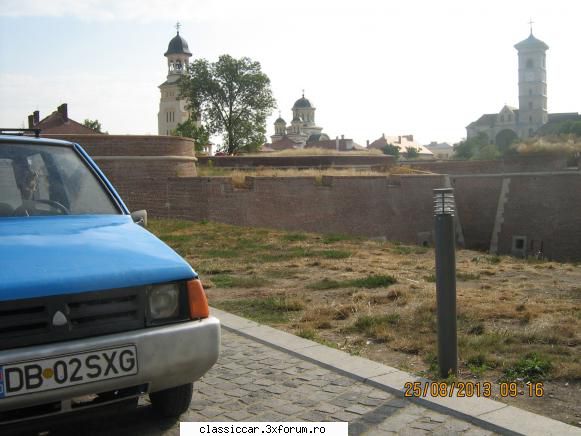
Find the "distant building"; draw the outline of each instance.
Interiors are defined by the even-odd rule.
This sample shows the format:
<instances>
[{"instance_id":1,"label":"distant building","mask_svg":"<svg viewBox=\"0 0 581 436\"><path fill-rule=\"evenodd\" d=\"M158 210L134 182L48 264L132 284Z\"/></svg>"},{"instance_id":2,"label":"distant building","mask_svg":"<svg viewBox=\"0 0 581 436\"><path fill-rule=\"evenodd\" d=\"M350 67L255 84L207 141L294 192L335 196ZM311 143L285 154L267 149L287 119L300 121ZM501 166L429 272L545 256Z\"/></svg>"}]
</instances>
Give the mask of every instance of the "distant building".
<instances>
[{"instance_id":1,"label":"distant building","mask_svg":"<svg viewBox=\"0 0 581 436\"><path fill-rule=\"evenodd\" d=\"M556 114L548 114L547 109L546 52L548 45L534 36L531 29L529 37L514 46L518 53L518 72L519 104L518 108L506 105L502 107L499 113L482 115L479 119L466 126L468 138L484 135L490 144L496 144L501 149L508 147L511 142L518 138L526 138L534 136L546 123L565 121L569 119L578 119L580 115L576 113Z\"/></svg>"},{"instance_id":2,"label":"distant building","mask_svg":"<svg viewBox=\"0 0 581 436\"><path fill-rule=\"evenodd\" d=\"M438 143L433 140L430 144L423 146L427 149L432 152L436 159L447 159L451 158L454 152L453 146L447 143Z\"/></svg>"},{"instance_id":3,"label":"distant building","mask_svg":"<svg viewBox=\"0 0 581 436\"><path fill-rule=\"evenodd\" d=\"M28 127L31 129L41 129L42 134L98 134L100 133L68 117L68 107L67 103L63 103L53 112L42 120L40 120L40 114L38 110L34 111L31 115L28 116Z\"/></svg>"},{"instance_id":4,"label":"distant building","mask_svg":"<svg viewBox=\"0 0 581 436\"><path fill-rule=\"evenodd\" d=\"M359 146L351 139L344 138L344 135L341 135L341 138L338 137L334 139L324 139L322 140L318 138L314 139L306 144L303 148L317 148L330 150L343 151L361 150L365 148Z\"/></svg>"},{"instance_id":5,"label":"distant building","mask_svg":"<svg viewBox=\"0 0 581 436\"><path fill-rule=\"evenodd\" d=\"M386 136L384 133L382 136L366 146L369 149L377 149L382 150L389 144L400 147L400 154L406 153L408 148L414 148L418 151L420 159L432 159L434 156L432 152L415 141L413 135Z\"/></svg>"},{"instance_id":6,"label":"distant building","mask_svg":"<svg viewBox=\"0 0 581 436\"><path fill-rule=\"evenodd\" d=\"M308 144L320 141L330 140L329 136L322 132L323 128L316 125L315 118L315 113L316 109L308 99L304 97L304 91L302 97L295 102L292 108L293 119L288 127L286 122L280 115L274 124L275 134L270 137L272 142L269 146L276 149L276 144L281 142L295 148L302 148ZM278 144L279 148L283 144Z\"/></svg>"},{"instance_id":7,"label":"distant building","mask_svg":"<svg viewBox=\"0 0 581 436\"><path fill-rule=\"evenodd\" d=\"M191 114L187 109L187 100L180 98L178 82L181 77L186 73L189 60L192 54L185 39L179 35L179 22L176 26L177 30L176 36L170 40L167 51L163 54L167 59L168 72L166 81L158 86L161 93L158 116L158 135L171 135L176 128L178 124L187 121Z\"/></svg>"}]
</instances>

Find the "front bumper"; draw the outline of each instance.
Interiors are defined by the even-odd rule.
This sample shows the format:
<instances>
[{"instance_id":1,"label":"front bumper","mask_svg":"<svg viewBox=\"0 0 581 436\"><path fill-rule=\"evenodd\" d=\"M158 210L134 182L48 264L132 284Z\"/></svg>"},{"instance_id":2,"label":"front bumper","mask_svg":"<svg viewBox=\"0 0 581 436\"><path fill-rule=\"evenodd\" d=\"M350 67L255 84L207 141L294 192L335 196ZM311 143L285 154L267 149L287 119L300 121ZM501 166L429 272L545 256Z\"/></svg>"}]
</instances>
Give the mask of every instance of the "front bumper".
<instances>
[{"instance_id":1,"label":"front bumper","mask_svg":"<svg viewBox=\"0 0 581 436\"><path fill-rule=\"evenodd\" d=\"M206 319L89 338L10 350L0 351L0 365L15 362L39 359L66 354L79 353L104 348L135 344L137 351L139 372L134 375L46 391L11 397L0 398L0 412L60 401L66 401L77 397L126 388L139 385L146 385L149 393L193 382L198 379L214 365L218 358L220 350L220 323L216 318L211 317Z\"/></svg>"}]
</instances>

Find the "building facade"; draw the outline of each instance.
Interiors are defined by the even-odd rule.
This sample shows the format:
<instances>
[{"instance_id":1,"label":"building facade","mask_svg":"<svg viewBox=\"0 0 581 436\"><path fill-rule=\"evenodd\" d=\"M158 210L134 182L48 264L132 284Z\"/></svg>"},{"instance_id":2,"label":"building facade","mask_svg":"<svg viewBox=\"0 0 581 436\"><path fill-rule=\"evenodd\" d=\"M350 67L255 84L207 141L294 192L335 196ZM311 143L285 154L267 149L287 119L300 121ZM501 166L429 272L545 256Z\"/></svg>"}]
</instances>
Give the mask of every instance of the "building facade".
<instances>
[{"instance_id":1,"label":"building facade","mask_svg":"<svg viewBox=\"0 0 581 436\"><path fill-rule=\"evenodd\" d=\"M179 35L179 25L178 23L176 36L170 40L167 51L163 54L167 59L167 76L166 81L158 86L161 93L158 116L158 135L172 135L178 124L188 120L190 113L187 108L187 99L180 99L178 81L187 71L189 60L192 54L185 39Z\"/></svg>"},{"instance_id":2,"label":"building facade","mask_svg":"<svg viewBox=\"0 0 581 436\"><path fill-rule=\"evenodd\" d=\"M287 149L287 145L297 148L302 148L306 145L319 141L329 141L329 136L322 132L323 128L316 125L315 118L315 113L316 109L308 99L304 97L304 91L302 97L295 102L292 108L292 113L293 117L290 126L286 122L280 115L274 124L275 134L271 136L272 145L275 149L277 143L284 144Z\"/></svg>"},{"instance_id":3,"label":"building facade","mask_svg":"<svg viewBox=\"0 0 581 436\"><path fill-rule=\"evenodd\" d=\"M514 46L518 55L518 78L519 100L518 108L507 105L503 106L499 113L483 115L477 120L467 126L467 138L482 136L491 144L496 144L501 151L507 149L516 138L524 139L534 136L555 125L568 121L576 121L581 120L581 116L576 112L566 113L548 113L547 104L547 76L546 53L548 45L534 36L531 28L530 36Z\"/></svg>"},{"instance_id":4,"label":"building facade","mask_svg":"<svg viewBox=\"0 0 581 436\"><path fill-rule=\"evenodd\" d=\"M518 55L518 74L519 104L517 108L506 105L496 114L485 114L467 126L467 137L471 138L481 135L485 135L488 142L492 144L497 144L501 149L508 146L515 139L532 137L549 119L547 108L546 52L549 48L548 45L534 36L531 29L529 37L514 46Z\"/></svg>"},{"instance_id":5,"label":"building facade","mask_svg":"<svg viewBox=\"0 0 581 436\"><path fill-rule=\"evenodd\" d=\"M88 135L99 134L101 133L86 126L76 121L69 118L68 111L68 103L62 103L56 110L46 117L40 120L40 114L38 110L34 111L31 115L28 116L28 129L40 129L43 135L48 134L52 135L57 134L73 134Z\"/></svg>"}]
</instances>

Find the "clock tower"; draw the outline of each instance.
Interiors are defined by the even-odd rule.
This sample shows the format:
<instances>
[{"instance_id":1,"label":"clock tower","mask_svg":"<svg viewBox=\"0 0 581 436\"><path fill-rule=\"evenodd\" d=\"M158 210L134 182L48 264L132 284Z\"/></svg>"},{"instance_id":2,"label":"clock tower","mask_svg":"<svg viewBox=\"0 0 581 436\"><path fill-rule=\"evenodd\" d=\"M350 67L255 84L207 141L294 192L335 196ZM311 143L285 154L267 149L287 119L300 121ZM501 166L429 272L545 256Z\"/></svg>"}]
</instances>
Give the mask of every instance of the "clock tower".
<instances>
[{"instance_id":1,"label":"clock tower","mask_svg":"<svg viewBox=\"0 0 581 436\"><path fill-rule=\"evenodd\" d=\"M531 28L530 36L514 46L518 52L519 100L518 123L519 129L518 136L522 138L526 138L531 136L543 125L548 122L547 104L546 63L546 50L550 47L542 41L534 37Z\"/></svg>"}]
</instances>

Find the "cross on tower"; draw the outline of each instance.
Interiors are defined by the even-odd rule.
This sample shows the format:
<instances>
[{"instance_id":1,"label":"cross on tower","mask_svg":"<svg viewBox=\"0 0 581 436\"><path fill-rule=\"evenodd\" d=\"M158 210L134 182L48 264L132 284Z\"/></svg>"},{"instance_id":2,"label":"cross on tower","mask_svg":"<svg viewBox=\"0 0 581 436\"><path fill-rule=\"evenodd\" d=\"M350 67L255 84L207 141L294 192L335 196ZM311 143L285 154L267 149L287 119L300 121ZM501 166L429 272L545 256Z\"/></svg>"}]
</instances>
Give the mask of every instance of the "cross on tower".
<instances>
[{"instance_id":1,"label":"cross on tower","mask_svg":"<svg viewBox=\"0 0 581 436\"><path fill-rule=\"evenodd\" d=\"M181 25L179 22L179 20L176 24L176 27L175 25L178 35L179 33L179 32Z\"/></svg>"},{"instance_id":2,"label":"cross on tower","mask_svg":"<svg viewBox=\"0 0 581 436\"><path fill-rule=\"evenodd\" d=\"M302 96L304 99L304 89L302 89Z\"/></svg>"},{"instance_id":3,"label":"cross on tower","mask_svg":"<svg viewBox=\"0 0 581 436\"><path fill-rule=\"evenodd\" d=\"M532 17L529 22L530 27L530 31L531 35L533 33L532 26L534 24L534 20L533 22Z\"/></svg>"}]
</instances>

